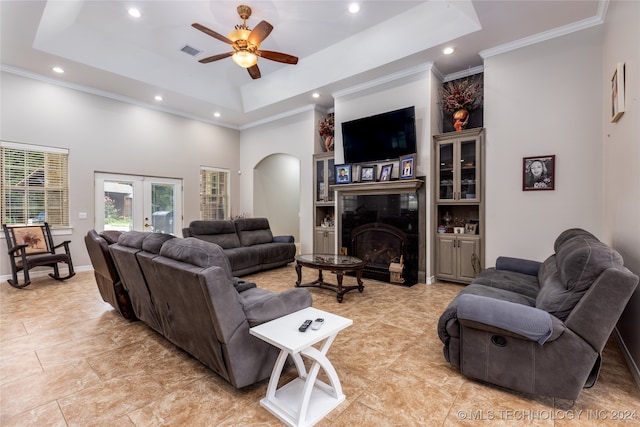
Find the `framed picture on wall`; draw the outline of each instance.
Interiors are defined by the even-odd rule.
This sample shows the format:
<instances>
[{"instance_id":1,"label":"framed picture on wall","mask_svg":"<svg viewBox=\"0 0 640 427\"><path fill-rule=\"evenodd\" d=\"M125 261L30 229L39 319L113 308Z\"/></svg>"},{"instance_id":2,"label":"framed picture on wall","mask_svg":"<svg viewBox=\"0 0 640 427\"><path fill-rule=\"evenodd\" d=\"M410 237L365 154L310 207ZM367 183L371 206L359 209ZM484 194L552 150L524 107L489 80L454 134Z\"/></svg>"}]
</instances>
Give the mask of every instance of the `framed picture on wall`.
<instances>
[{"instance_id":1,"label":"framed picture on wall","mask_svg":"<svg viewBox=\"0 0 640 427\"><path fill-rule=\"evenodd\" d=\"M379 180L380 181L390 181L393 167L393 164L388 164L382 166L380 175Z\"/></svg>"},{"instance_id":2,"label":"framed picture on wall","mask_svg":"<svg viewBox=\"0 0 640 427\"><path fill-rule=\"evenodd\" d=\"M336 184L346 184L352 182L352 173L351 175L352 165L350 164L343 164L339 165L335 165L335 170Z\"/></svg>"},{"instance_id":3,"label":"framed picture on wall","mask_svg":"<svg viewBox=\"0 0 640 427\"><path fill-rule=\"evenodd\" d=\"M399 161L400 169L400 179L410 179L414 178L415 174L415 169L414 165L415 161L415 155L405 156L400 158L400 163Z\"/></svg>"},{"instance_id":4,"label":"framed picture on wall","mask_svg":"<svg viewBox=\"0 0 640 427\"><path fill-rule=\"evenodd\" d=\"M361 182L374 181L376 180L376 165L371 165L373 166L361 166L361 175L360 180Z\"/></svg>"},{"instance_id":5,"label":"framed picture on wall","mask_svg":"<svg viewBox=\"0 0 640 427\"><path fill-rule=\"evenodd\" d=\"M554 190L555 182L555 155L547 155L549 156L526 157L523 158L523 191L540 190Z\"/></svg>"},{"instance_id":6,"label":"framed picture on wall","mask_svg":"<svg viewBox=\"0 0 640 427\"><path fill-rule=\"evenodd\" d=\"M623 114L625 110L625 63L618 63L613 73L611 81L611 109L612 115L611 122L617 122Z\"/></svg>"}]
</instances>

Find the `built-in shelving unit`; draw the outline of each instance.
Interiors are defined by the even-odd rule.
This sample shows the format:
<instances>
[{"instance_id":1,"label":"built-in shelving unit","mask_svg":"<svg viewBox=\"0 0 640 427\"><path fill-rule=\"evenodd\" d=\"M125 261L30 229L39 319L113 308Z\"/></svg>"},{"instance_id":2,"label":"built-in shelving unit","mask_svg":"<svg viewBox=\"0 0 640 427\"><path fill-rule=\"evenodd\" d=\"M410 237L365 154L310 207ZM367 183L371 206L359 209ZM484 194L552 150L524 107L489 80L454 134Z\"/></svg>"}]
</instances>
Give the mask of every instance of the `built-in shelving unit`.
<instances>
[{"instance_id":1,"label":"built-in shelving unit","mask_svg":"<svg viewBox=\"0 0 640 427\"><path fill-rule=\"evenodd\" d=\"M314 253L335 253L335 207L334 192L331 187L335 184L334 167L334 152L328 152L314 155L314 175L315 179L314 188Z\"/></svg>"},{"instance_id":2,"label":"built-in shelving unit","mask_svg":"<svg viewBox=\"0 0 640 427\"><path fill-rule=\"evenodd\" d=\"M433 170L433 219L432 226L434 231L433 256L436 279L466 283L470 283L484 267L484 234L485 230L484 211L484 129L478 128L436 135L433 138L435 152Z\"/></svg>"}]
</instances>

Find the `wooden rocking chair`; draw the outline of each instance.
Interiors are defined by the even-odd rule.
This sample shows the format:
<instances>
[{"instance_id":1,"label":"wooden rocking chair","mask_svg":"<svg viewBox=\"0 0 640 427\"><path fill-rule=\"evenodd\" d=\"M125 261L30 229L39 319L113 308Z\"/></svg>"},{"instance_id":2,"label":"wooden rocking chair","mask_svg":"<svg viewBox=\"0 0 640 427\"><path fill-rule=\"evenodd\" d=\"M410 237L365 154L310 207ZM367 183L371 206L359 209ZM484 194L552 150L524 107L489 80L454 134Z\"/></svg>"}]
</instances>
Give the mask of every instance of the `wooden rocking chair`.
<instances>
[{"instance_id":1,"label":"wooden rocking chair","mask_svg":"<svg viewBox=\"0 0 640 427\"><path fill-rule=\"evenodd\" d=\"M70 241L65 241L58 245L54 246L49 226L46 222L42 225L14 226L3 225L11 265L12 279L7 280L13 287L23 288L30 284L29 269L40 266L47 266L53 268L54 272L48 275L54 279L61 281L71 278L75 275L69 248ZM60 277L58 263L67 263L69 272L67 276ZM22 270L24 275L24 280L21 284L17 275ZM56 253L56 249L64 247L65 253Z\"/></svg>"}]
</instances>

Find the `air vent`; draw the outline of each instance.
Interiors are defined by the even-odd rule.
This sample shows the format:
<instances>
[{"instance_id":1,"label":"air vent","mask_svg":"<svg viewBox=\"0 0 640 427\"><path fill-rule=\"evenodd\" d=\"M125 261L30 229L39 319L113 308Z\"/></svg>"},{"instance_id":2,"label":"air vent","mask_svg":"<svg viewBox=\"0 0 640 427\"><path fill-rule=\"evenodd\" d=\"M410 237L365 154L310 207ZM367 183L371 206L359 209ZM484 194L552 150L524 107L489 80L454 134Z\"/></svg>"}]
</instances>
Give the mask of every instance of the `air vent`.
<instances>
[{"instance_id":1,"label":"air vent","mask_svg":"<svg viewBox=\"0 0 640 427\"><path fill-rule=\"evenodd\" d=\"M199 50L191 46L187 45L186 45L180 50L192 56L196 56L201 53L201 50Z\"/></svg>"}]
</instances>

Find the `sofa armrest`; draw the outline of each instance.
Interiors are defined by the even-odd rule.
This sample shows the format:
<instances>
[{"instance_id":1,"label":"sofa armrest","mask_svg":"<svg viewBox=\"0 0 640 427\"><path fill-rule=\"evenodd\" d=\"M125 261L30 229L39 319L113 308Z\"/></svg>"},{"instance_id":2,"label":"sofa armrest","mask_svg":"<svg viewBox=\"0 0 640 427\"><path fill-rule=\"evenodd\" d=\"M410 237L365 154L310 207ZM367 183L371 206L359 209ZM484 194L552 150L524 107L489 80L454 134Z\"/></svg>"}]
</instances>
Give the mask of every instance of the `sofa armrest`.
<instances>
[{"instance_id":1,"label":"sofa armrest","mask_svg":"<svg viewBox=\"0 0 640 427\"><path fill-rule=\"evenodd\" d=\"M249 289L255 288L258 286L255 283L246 281L242 279L237 277L233 277L233 285L237 291L239 293L243 292Z\"/></svg>"},{"instance_id":2,"label":"sofa armrest","mask_svg":"<svg viewBox=\"0 0 640 427\"><path fill-rule=\"evenodd\" d=\"M281 236L274 236L273 238L273 242L276 243L294 243L295 241L293 236L289 235L283 235Z\"/></svg>"},{"instance_id":3,"label":"sofa armrest","mask_svg":"<svg viewBox=\"0 0 640 427\"><path fill-rule=\"evenodd\" d=\"M530 306L478 295L465 294L458 297L457 317L462 324L469 321L479 324L493 326L525 337L542 345L551 337L554 331L554 326L551 315L547 312Z\"/></svg>"},{"instance_id":4,"label":"sofa armrest","mask_svg":"<svg viewBox=\"0 0 640 427\"><path fill-rule=\"evenodd\" d=\"M253 327L308 307L312 306L312 298L310 292L305 289L290 289L280 293L267 292L265 295L255 299L249 296L252 290L248 290L242 293L247 295L252 301L247 304L243 304L244 311L250 326ZM255 292L260 292L258 287Z\"/></svg>"},{"instance_id":5,"label":"sofa armrest","mask_svg":"<svg viewBox=\"0 0 640 427\"><path fill-rule=\"evenodd\" d=\"M537 276L542 263L537 261L502 256L497 258L496 263L496 270L504 270L516 272L525 274L533 276Z\"/></svg>"}]
</instances>

